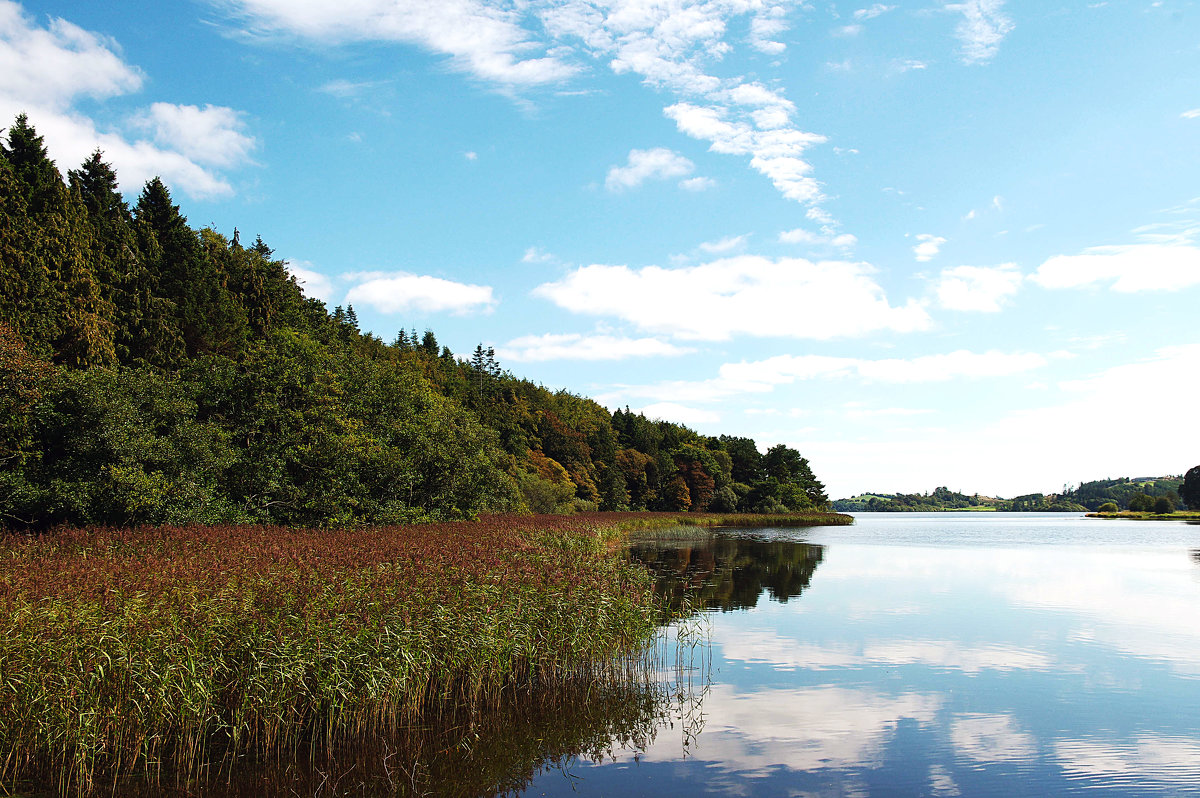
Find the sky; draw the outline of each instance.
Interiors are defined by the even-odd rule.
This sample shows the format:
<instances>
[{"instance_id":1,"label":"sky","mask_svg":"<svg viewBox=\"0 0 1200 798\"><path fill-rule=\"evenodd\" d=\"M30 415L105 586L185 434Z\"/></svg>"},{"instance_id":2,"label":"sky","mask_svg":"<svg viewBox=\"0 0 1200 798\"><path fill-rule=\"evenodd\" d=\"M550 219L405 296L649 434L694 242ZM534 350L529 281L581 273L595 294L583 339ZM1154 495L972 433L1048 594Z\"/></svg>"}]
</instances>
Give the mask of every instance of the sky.
<instances>
[{"instance_id":1,"label":"sky","mask_svg":"<svg viewBox=\"0 0 1200 798\"><path fill-rule=\"evenodd\" d=\"M1006 497L1111 477L1180 474L1200 461L1200 324L1200 7L1192 0L897 0L891 3L755 0L240 0L54 2L0 2L0 126L26 111L64 173L101 147L131 200L152 176L161 176L193 226L264 239L313 297L355 309L362 327L391 342L398 330L430 329L457 354L492 345L502 366L536 382L716 434L754 437L762 449L782 442L804 453L834 498L866 492L925 492L936 487Z\"/></svg>"}]
</instances>

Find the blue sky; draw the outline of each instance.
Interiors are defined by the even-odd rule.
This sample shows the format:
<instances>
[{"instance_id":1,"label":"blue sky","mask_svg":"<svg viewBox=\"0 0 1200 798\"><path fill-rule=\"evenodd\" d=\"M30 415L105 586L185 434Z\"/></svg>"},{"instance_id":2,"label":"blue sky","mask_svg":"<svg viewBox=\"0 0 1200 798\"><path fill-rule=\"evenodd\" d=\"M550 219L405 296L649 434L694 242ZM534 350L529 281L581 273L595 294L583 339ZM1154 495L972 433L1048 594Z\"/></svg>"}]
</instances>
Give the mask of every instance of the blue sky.
<instances>
[{"instance_id":1,"label":"blue sky","mask_svg":"<svg viewBox=\"0 0 1200 798\"><path fill-rule=\"evenodd\" d=\"M342 0L196 0L192 2L0 2L0 119L26 110L65 172L100 145L133 196L149 176L162 175L193 225L262 236L316 297L354 306L364 327L391 341L397 329L434 329L442 343L463 354L482 341L517 375L696 428L796 446L837 497L864 491L924 491L937 487L1007 496L1112 476L1180 473L1200 460L1194 398L1200 393L1200 242L1200 7L1185 0L833 2L782 0Z\"/></svg>"}]
</instances>

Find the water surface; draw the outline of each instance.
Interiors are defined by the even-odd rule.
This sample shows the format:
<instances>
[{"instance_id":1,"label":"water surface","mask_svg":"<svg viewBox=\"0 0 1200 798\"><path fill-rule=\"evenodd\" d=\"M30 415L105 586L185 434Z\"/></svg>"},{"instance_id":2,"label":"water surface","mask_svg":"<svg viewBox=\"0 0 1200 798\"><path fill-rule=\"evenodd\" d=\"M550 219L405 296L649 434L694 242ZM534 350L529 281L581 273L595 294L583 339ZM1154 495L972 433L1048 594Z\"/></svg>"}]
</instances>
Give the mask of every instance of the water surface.
<instances>
[{"instance_id":1,"label":"water surface","mask_svg":"<svg viewBox=\"0 0 1200 798\"><path fill-rule=\"evenodd\" d=\"M653 729L631 746L617 746L598 762L567 757L532 778L521 795L744 795L1200 795L1200 527L1177 522L1102 521L1058 514L859 514L856 526L795 530L725 530L713 535L640 544L632 552L657 572L662 590L703 608L700 621L687 622L682 648L666 653L661 675L670 704Z\"/></svg>"}]
</instances>

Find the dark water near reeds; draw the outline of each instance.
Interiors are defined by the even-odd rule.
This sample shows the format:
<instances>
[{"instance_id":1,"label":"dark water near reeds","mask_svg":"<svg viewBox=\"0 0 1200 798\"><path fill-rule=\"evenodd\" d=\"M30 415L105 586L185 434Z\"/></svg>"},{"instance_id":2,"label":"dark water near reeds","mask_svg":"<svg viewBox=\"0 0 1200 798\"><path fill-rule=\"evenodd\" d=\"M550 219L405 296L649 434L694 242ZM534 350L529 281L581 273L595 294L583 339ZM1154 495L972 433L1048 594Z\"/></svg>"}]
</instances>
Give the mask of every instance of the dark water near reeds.
<instances>
[{"instance_id":1,"label":"dark water near reeds","mask_svg":"<svg viewBox=\"0 0 1200 798\"><path fill-rule=\"evenodd\" d=\"M631 555L656 573L660 590L678 605L696 609L689 619L662 631L649 668L622 683L566 685L508 697L490 712L468 716L449 712L393 739L338 750L333 757L260 765L239 762L179 795L440 796L823 796L1200 795L1200 526L1174 522L1101 521L1074 516L1021 514L862 514L854 527L701 531L681 530L633 545Z\"/></svg>"}]
</instances>

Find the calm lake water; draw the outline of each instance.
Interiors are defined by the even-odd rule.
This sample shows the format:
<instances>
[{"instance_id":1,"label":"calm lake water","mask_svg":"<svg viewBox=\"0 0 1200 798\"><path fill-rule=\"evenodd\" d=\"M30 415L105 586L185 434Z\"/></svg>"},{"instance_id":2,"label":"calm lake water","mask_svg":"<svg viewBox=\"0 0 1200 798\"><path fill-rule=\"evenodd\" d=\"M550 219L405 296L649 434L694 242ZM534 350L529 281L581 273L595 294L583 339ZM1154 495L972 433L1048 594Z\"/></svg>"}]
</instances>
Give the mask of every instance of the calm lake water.
<instances>
[{"instance_id":1,"label":"calm lake water","mask_svg":"<svg viewBox=\"0 0 1200 798\"><path fill-rule=\"evenodd\" d=\"M1176 522L1104 521L1060 514L860 514L856 526L793 530L727 530L705 539L639 544L632 553L656 571L663 589L707 608L678 634L667 633L660 676L665 699L650 727L592 757L558 757L516 794L529 796L1046 795L1200 795L1200 526Z\"/></svg>"}]
</instances>

